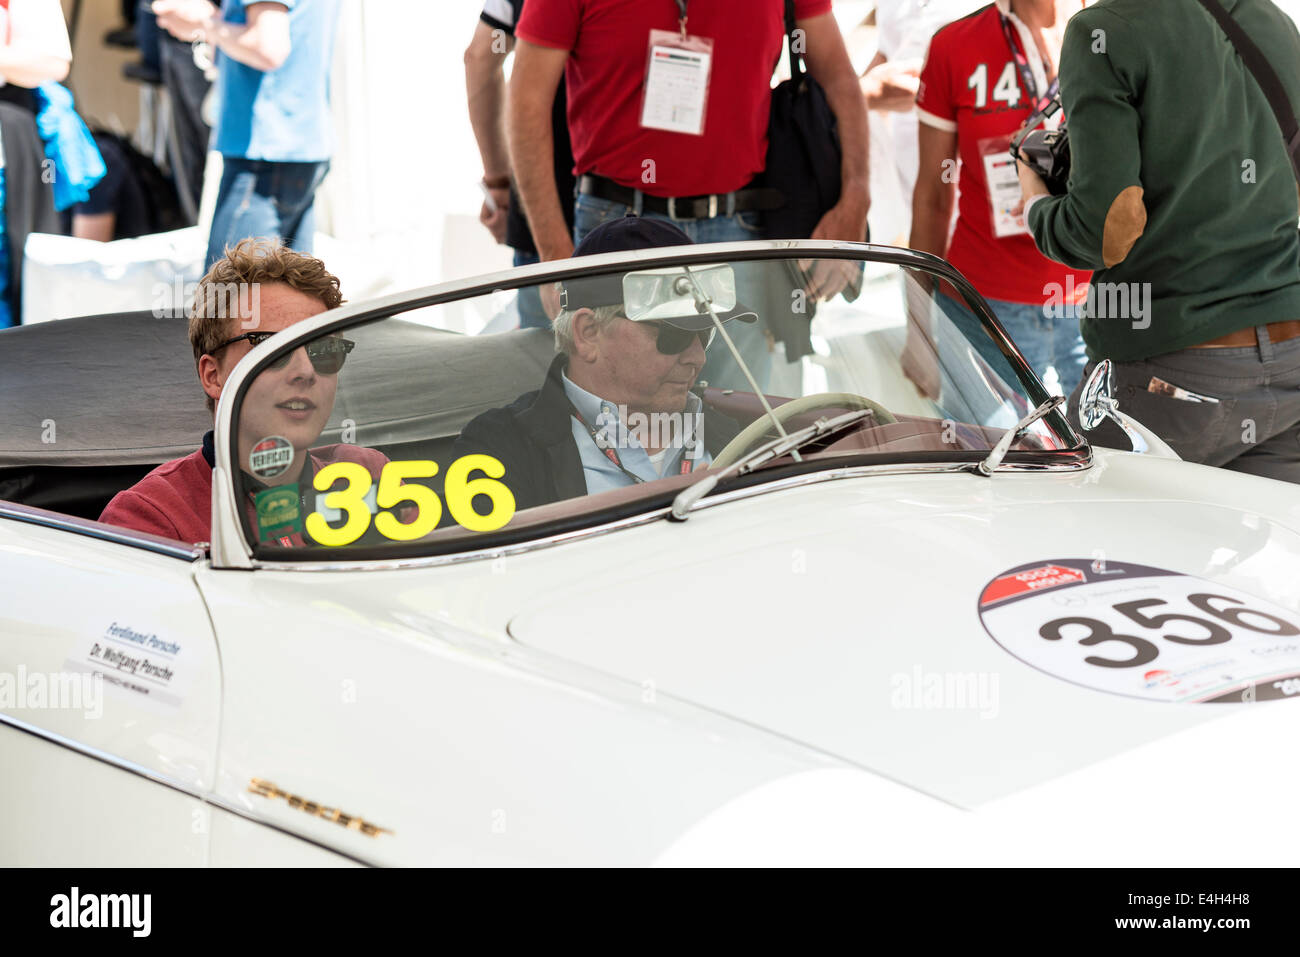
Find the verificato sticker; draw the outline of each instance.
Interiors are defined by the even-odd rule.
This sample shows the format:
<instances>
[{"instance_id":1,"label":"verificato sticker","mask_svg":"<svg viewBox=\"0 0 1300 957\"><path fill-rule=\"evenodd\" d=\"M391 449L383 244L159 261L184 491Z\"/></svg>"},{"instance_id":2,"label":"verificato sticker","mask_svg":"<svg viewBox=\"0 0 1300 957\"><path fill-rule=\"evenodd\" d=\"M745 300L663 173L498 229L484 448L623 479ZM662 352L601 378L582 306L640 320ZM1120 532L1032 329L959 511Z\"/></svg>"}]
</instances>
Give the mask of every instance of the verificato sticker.
<instances>
[{"instance_id":1,"label":"verificato sticker","mask_svg":"<svg viewBox=\"0 0 1300 957\"><path fill-rule=\"evenodd\" d=\"M1007 651L1034 668L1070 682L1114 694L1164 702L1247 702L1300 696L1300 614L1221 583L1162 569L1130 563L1073 558L1045 560L1016 567L998 576L985 587L978 602L981 621L991 637Z\"/></svg>"},{"instance_id":2,"label":"verificato sticker","mask_svg":"<svg viewBox=\"0 0 1300 957\"><path fill-rule=\"evenodd\" d=\"M249 469L252 474L262 479L268 479L278 477L289 469L294 459L294 447L288 439L274 434L261 440L252 447L249 457Z\"/></svg>"}]
</instances>

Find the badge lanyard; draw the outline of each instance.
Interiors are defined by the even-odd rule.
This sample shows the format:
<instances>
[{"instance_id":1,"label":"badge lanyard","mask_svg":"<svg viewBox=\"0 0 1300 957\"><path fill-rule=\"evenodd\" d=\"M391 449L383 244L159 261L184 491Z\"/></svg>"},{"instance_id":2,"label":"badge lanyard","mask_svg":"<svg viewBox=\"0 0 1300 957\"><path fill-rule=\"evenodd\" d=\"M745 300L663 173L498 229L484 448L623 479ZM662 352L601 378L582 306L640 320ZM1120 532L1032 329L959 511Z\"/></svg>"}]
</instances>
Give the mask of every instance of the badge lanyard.
<instances>
[{"instance_id":1,"label":"badge lanyard","mask_svg":"<svg viewBox=\"0 0 1300 957\"><path fill-rule=\"evenodd\" d=\"M991 227L993 238L1002 239L1030 235L1022 213L1014 212L1021 204L1021 192L1016 163L1008 155L1010 136L996 136L980 140L977 147L984 164L985 181L990 203ZM1051 83L1043 99L1039 101L1037 84L1027 57L1016 41L1015 32L1009 18L1002 13L1000 21L1009 50L1018 69L1021 81L1029 96L1031 108L1031 116L1054 98L1059 90L1059 77Z\"/></svg>"},{"instance_id":2,"label":"badge lanyard","mask_svg":"<svg viewBox=\"0 0 1300 957\"><path fill-rule=\"evenodd\" d=\"M1031 98L1032 112L1038 112L1048 102L1054 98L1059 90L1059 76L1053 80L1042 100L1038 99L1036 82L1026 55L1017 44L1013 35L1013 29L1009 19L1005 14L1001 14L1000 18L1003 31L1014 61L1019 71L1023 83Z\"/></svg>"},{"instance_id":3,"label":"badge lanyard","mask_svg":"<svg viewBox=\"0 0 1300 957\"><path fill-rule=\"evenodd\" d=\"M678 14L678 31L650 30L639 122L641 127L691 135L703 135L706 116L713 55L713 38L694 36L687 34L687 0L675 0Z\"/></svg>"},{"instance_id":4,"label":"badge lanyard","mask_svg":"<svg viewBox=\"0 0 1300 957\"><path fill-rule=\"evenodd\" d=\"M586 430L596 446L606 457L613 464L636 484L644 484L646 480L627 469L623 464L616 450L600 438L595 430L587 422L575 406L571 405L571 414ZM685 453L684 443L681 463L679 467L679 474L688 474L692 472L694 464Z\"/></svg>"}]
</instances>

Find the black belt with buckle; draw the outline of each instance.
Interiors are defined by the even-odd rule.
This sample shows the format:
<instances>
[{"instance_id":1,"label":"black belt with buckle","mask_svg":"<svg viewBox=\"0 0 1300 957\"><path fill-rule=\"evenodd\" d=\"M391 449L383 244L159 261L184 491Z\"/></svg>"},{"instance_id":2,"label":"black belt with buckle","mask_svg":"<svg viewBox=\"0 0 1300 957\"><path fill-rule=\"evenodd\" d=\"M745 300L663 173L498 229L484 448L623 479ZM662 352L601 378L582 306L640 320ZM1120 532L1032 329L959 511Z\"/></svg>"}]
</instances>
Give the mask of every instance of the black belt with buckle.
<instances>
[{"instance_id":1,"label":"black belt with buckle","mask_svg":"<svg viewBox=\"0 0 1300 957\"><path fill-rule=\"evenodd\" d=\"M746 188L730 193L683 197L658 197L623 186L609 179L591 174L585 174L579 177L577 189L579 193L635 208L637 195L641 193L641 211L667 216L674 220L688 220L714 218L720 215L733 215L740 212L774 210L785 206L785 197L780 191L768 188Z\"/></svg>"}]
</instances>

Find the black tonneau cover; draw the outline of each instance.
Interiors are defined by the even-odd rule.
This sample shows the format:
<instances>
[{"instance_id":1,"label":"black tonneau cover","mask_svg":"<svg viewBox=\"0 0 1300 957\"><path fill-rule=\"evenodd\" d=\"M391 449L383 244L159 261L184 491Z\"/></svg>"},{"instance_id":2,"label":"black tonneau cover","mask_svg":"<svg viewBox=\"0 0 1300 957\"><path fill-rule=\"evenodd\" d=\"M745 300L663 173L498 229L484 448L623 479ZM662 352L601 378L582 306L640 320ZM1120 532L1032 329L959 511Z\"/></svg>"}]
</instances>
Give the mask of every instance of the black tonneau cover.
<instances>
[{"instance_id":1,"label":"black tonneau cover","mask_svg":"<svg viewBox=\"0 0 1300 957\"><path fill-rule=\"evenodd\" d=\"M191 453L213 423L197 379L184 318L157 318L148 311L60 320L0 331L0 498L80 513L92 511L104 492L110 495L160 463ZM344 371L345 381L323 442L336 441L341 421L348 417L364 427L358 440L371 447L453 438L472 417L540 386L554 351L552 335L539 329L472 337L392 318L348 333L359 342ZM68 483L69 501L53 485Z\"/></svg>"}]
</instances>

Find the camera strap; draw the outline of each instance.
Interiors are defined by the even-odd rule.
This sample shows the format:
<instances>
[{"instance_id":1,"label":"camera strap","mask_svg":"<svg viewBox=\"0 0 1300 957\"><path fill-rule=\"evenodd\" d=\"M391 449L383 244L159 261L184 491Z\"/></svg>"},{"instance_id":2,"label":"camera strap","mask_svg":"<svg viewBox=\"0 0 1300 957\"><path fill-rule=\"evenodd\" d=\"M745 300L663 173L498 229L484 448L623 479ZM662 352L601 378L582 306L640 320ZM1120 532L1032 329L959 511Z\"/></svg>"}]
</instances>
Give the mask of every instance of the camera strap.
<instances>
[{"instance_id":1,"label":"camera strap","mask_svg":"<svg viewBox=\"0 0 1300 957\"><path fill-rule=\"evenodd\" d=\"M1017 160L1025 161L1025 157L1021 152L1021 145L1031 132L1041 123L1048 119L1063 107L1061 101L1054 95L1045 103L1026 121L1019 134L1012 139L1011 154Z\"/></svg>"},{"instance_id":2,"label":"camera strap","mask_svg":"<svg viewBox=\"0 0 1300 957\"><path fill-rule=\"evenodd\" d=\"M1038 96L1037 84L1027 57L1016 41L1013 27L1007 15L999 14L1004 35L1013 59L1019 71L1022 83L1029 94L1032 108L1039 113L1047 103L1054 99L1059 90L1059 76L1053 80L1042 98Z\"/></svg>"},{"instance_id":3,"label":"camera strap","mask_svg":"<svg viewBox=\"0 0 1300 957\"><path fill-rule=\"evenodd\" d=\"M1296 177L1300 181L1300 126L1280 78L1260 49L1243 29L1217 0L1199 0L1200 4L1213 16L1241 57L1244 64L1256 81L1269 103L1279 124Z\"/></svg>"}]
</instances>

